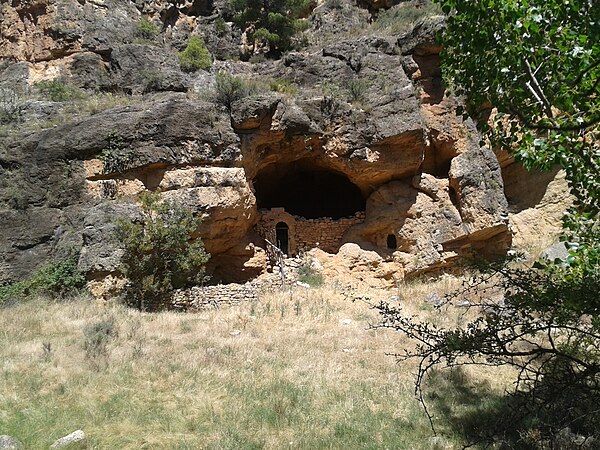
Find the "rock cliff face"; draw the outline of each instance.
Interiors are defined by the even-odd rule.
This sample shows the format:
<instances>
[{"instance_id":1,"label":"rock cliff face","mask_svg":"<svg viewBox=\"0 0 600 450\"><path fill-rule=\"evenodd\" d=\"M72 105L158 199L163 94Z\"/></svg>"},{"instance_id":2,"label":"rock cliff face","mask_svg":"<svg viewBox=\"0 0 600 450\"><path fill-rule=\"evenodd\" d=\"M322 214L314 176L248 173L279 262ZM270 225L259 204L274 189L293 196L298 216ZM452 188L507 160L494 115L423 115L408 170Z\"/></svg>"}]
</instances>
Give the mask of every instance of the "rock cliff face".
<instances>
[{"instance_id":1,"label":"rock cliff face","mask_svg":"<svg viewBox=\"0 0 600 450\"><path fill-rule=\"evenodd\" d=\"M293 240L293 218L336 220L346 216L359 217L334 247L348 267L362 258L384 285L407 275L443 268L475 250L491 257L504 254L512 242L501 170L494 153L479 145L480 137L474 125L454 114L459 100L445 93L439 69L439 51L433 35L443 24L442 17L428 17L400 34L378 29L368 23L384 4L358 5L342 2L314 6L304 47L270 60L258 53L247 63L237 58L246 55L241 31L232 26L228 4L197 1L17 0L0 4L0 92L15 94L19 117L0 130L0 256L0 283L16 279L74 247L81 251L80 266L92 279L116 272L119 259L118 245L112 238L115 217L136 215L135 196L148 189L186 205L203 220L197 232L213 257L209 267L215 281L238 281L256 276L268 269L265 238L281 243L285 226L285 247ZM214 59L211 70L190 73L180 71L177 55L192 34L202 35ZM228 104L219 100L216 79L225 72L239 77L250 92ZM36 94L42 80L58 80L78 95L71 102L42 100ZM265 209L284 208L288 218L270 233L259 225ZM141 17L155 23L157 34L150 41L138 37ZM424 2L396 6L414 9ZM311 248L285 248L291 253Z\"/></svg>"}]
</instances>

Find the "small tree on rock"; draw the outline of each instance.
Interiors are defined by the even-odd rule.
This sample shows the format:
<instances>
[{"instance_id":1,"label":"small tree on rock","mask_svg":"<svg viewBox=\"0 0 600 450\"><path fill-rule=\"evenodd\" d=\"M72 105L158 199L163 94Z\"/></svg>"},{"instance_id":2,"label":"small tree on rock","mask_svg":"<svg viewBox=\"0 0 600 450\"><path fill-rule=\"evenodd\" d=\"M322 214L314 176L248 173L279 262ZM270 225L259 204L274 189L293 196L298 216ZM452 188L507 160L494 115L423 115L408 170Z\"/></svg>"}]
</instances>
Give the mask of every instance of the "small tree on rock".
<instances>
[{"instance_id":1,"label":"small tree on rock","mask_svg":"<svg viewBox=\"0 0 600 450\"><path fill-rule=\"evenodd\" d=\"M183 71L188 72L194 72L200 70L206 70L210 68L212 64L211 56L202 38L198 36L191 36L187 46L179 55L180 66Z\"/></svg>"}]
</instances>

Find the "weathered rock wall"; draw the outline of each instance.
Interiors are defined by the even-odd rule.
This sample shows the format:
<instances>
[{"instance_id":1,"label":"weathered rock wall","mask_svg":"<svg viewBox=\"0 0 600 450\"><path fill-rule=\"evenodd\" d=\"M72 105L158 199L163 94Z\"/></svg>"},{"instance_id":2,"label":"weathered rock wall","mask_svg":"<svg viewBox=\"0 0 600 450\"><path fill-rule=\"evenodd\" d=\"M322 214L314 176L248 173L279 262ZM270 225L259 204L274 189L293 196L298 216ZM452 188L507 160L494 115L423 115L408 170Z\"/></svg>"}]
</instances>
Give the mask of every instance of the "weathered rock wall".
<instances>
[{"instance_id":1,"label":"weathered rock wall","mask_svg":"<svg viewBox=\"0 0 600 450\"><path fill-rule=\"evenodd\" d=\"M446 266L474 250L492 256L503 253L510 245L507 208L500 171L493 153L479 146L479 136L473 123L454 114L459 100L445 93L439 69L439 50L433 35L444 23L438 18L428 19L400 37L377 33L330 35L331 27L344 29L343 18L368 28L369 13L354 4L344 4L346 15L319 7L311 17L308 47L277 58L247 62L228 59L238 51L241 35L230 22L218 33L216 20L226 7L217 2L200 9L196 2L138 2L107 0L20 0L0 3L0 88L35 93L37 80L60 79L88 95L76 104L30 98L22 103L21 121L0 134L0 225L4 234L0 244L0 283L23 277L40 265L73 249L81 250L79 265L91 278L118 271L119 249L111 233L117 216L136 216L135 196L151 189L165 198L179 201L204 220L195 234L202 237L213 258L209 266L218 280L230 281L258 275L267 268L264 242L252 231L259 218L254 180L273 169L310 161L310 167L345 177L359 190L367 206L363 216L341 221L297 219L299 249L317 246L334 253L342 243L356 243L372 257L386 259L380 279L393 280L393 274L418 273ZM177 56L191 34L203 35L214 58L212 69L189 74L179 68ZM219 70L234 74L259 91L225 105L217 99L215 86ZM154 22L161 31L150 43L140 39L135 30L142 16ZM104 109L88 104L100 94L123 103ZM290 92L268 87L284 81L294 87ZM387 236L396 236L398 249L388 249ZM355 247L343 254L352 261ZM263 227L263 237L273 232Z\"/></svg>"}]
</instances>

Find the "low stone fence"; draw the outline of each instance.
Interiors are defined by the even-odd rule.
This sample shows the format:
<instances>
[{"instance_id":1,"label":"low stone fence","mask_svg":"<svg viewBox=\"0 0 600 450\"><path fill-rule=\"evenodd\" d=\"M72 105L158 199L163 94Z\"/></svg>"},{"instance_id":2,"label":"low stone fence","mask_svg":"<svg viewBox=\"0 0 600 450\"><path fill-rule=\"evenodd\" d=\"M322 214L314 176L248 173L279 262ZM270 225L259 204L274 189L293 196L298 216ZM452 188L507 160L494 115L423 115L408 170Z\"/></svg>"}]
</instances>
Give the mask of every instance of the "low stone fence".
<instances>
[{"instance_id":1,"label":"low stone fence","mask_svg":"<svg viewBox=\"0 0 600 450\"><path fill-rule=\"evenodd\" d=\"M187 289L179 290L175 291L171 297L168 305L168 309L183 311L194 311L210 309L216 309L225 306L231 306L239 304L246 301L255 301L260 294L271 291L276 291L282 289L281 279L276 268L274 272L263 276L259 280L255 280L242 284L235 283L220 285L198 286ZM286 279L286 285L294 282L295 278L290 268L286 266L286 271L288 275Z\"/></svg>"},{"instance_id":2,"label":"low stone fence","mask_svg":"<svg viewBox=\"0 0 600 450\"><path fill-rule=\"evenodd\" d=\"M258 286L250 283L244 284L234 284L194 287L188 289L176 291L172 296L170 305L172 309L185 311L196 310L214 309L223 306L229 306L238 304L245 301L251 301L256 300L259 292Z\"/></svg>"}]
</instances>

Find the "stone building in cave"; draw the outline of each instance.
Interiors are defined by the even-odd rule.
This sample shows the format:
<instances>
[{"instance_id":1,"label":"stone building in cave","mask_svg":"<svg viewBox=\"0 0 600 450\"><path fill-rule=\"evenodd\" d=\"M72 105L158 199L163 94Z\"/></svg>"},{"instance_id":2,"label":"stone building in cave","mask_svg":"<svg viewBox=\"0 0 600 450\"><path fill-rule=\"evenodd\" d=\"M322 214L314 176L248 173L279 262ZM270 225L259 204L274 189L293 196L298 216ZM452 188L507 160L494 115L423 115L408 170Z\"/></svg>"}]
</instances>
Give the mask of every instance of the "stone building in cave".
<instances>
[{"instance_id":1,"label":"stone building in cave","mask_svg":"<svg viewBox=\"0 0 600 450\"><path fill-rule=\"evenodd\" d=\"M284 165L273 164L261 172L254 181L254 186L259 216L255 229L258 235L279 248L288 256L295 256L302 252L315 248L319 248L329 253L336 253L342 244L344 235L350 227L364 222L366 201L360 189L341 173L316 167L307 160L300 160Z\"/></svg>"},{"instance_id":2,"label":"stone building in cave","mask_svg":"<svg viewBox=\"0 0 600 450\"><path fill-rule=\"evenodd\" d=\"M285 254L289 256L296 256L302 252L315 248L319 248L329 253L337 253L342 244L345 233L354 225L363 223L365 218L364 212L360 211L351 216L334 219L330 217L321 217L312 219L290 214L283 208L259 209L259 220L255 227L257 234L280 249Z\"/></svg>"}]
</instances>

